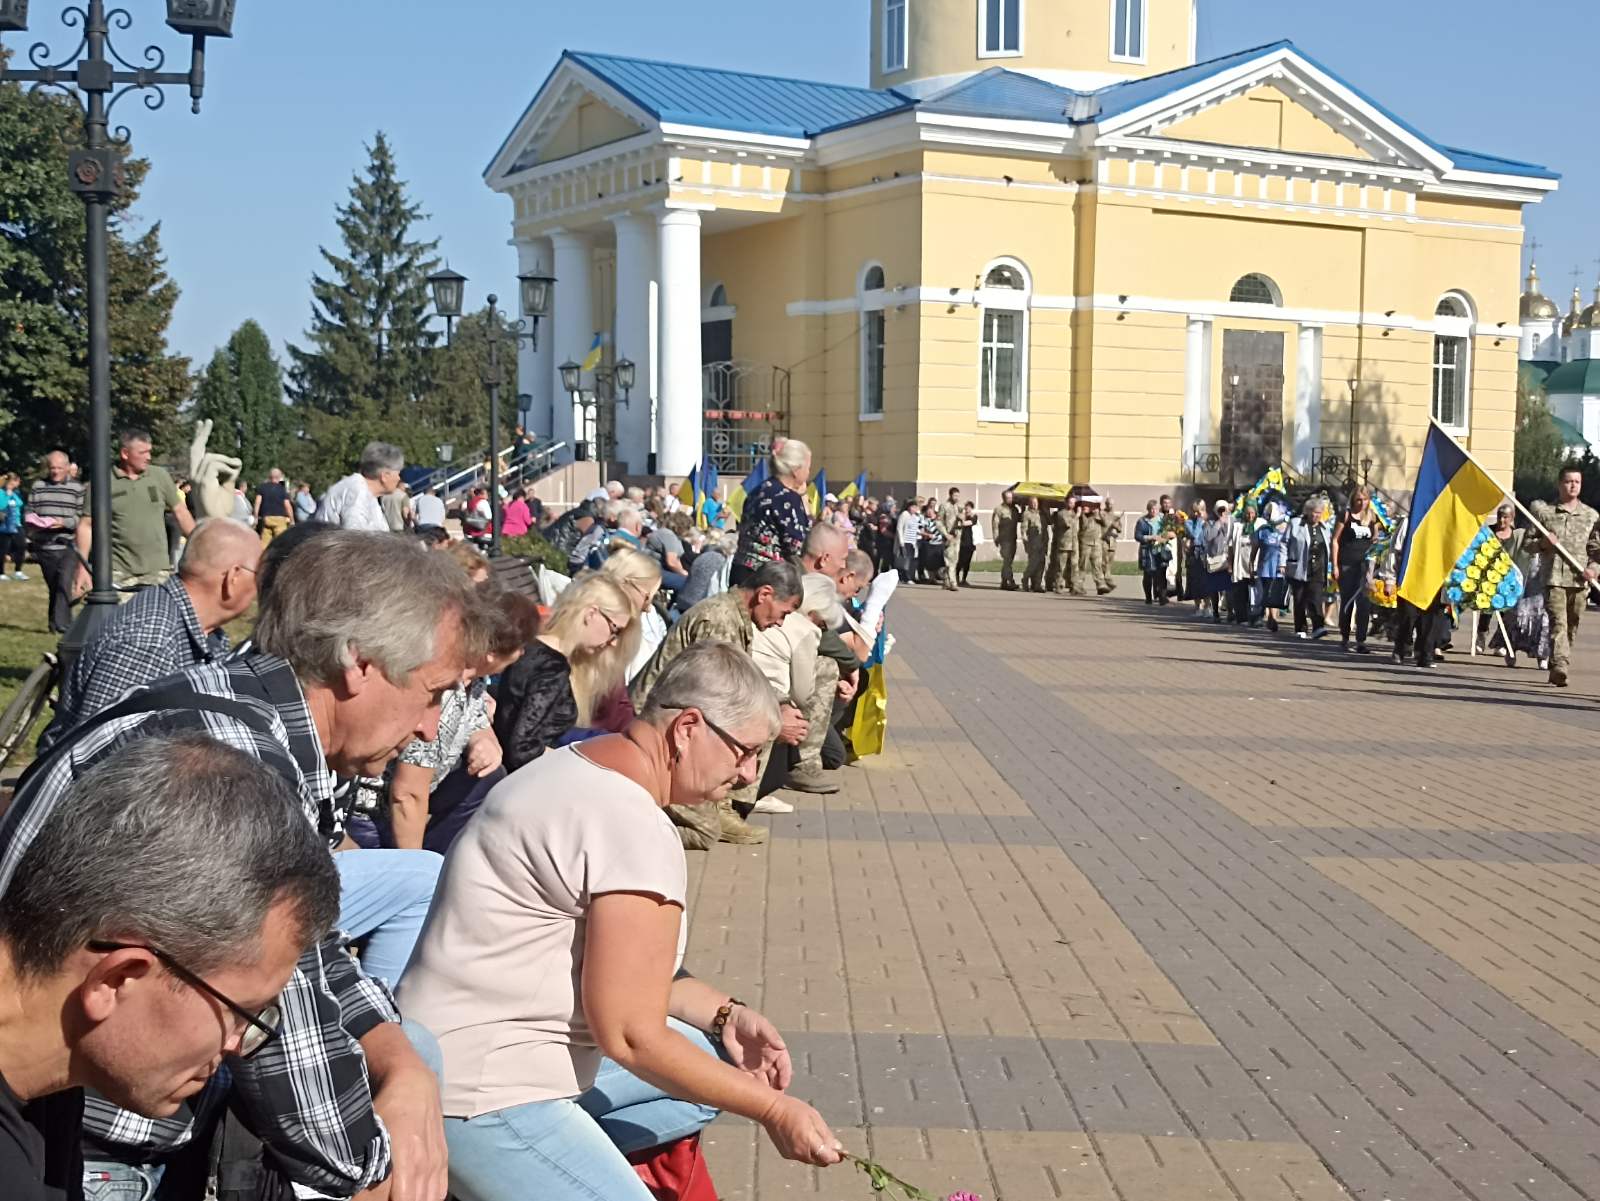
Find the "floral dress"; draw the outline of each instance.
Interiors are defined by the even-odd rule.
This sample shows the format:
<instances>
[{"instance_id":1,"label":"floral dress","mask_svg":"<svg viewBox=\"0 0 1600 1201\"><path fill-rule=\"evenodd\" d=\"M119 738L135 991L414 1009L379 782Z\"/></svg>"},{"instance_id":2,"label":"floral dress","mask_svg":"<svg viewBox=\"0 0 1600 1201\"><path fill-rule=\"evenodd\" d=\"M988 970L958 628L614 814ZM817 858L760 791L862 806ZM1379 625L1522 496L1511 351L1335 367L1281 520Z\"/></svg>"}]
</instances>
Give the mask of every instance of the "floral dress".
<instances>
[{"instance_id":1,"label":"floral dress","mask_svg":"<svg viewBox=\"0 0 1600 1201\"><path fill-rule=\"evenodd\" d=\"M798 562L804 542L811 528L811 520L801 495L774 478L769 478L747 498L739 528L739 539L734 561L736 569L753 570L765 563L784 560Z\"/></svg>"}]
</instances>

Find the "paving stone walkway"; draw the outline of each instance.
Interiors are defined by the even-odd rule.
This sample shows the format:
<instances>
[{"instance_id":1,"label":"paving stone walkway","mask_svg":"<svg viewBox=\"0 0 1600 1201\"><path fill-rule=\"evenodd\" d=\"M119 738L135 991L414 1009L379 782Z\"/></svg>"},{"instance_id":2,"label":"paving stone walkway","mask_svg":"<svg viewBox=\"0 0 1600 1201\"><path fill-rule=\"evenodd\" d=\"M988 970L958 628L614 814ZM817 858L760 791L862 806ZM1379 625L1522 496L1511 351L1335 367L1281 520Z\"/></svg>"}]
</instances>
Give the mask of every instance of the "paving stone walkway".
<instances>
[{"instance_id":1,"label":"paving stone walkway","mask_svg":"<svg viewBox=\"0 0 1600 1201\"><path fill-rule=\"evenodd\" d=\"M889 748L846 773L837 797L795 797L797 813L771 819L772 844L692 856L690 967L766 1010L797 1053L797 1091L819 1106L845 1141L933 1192L967 1188L991 1201L1364 1198L1376 1201L1600 1199L1600 657L1586 628L1571 690L1549 690L1535 668L1455 656L1433 673L1189 617L1187 607L1004 594L983 587L955 594L905 588L894 606ZM716 1180L725 1201L870 1197L865 1178L784 1163L749 1122L723 1118L707 1135Z\"/></svg>"}]
</instances>

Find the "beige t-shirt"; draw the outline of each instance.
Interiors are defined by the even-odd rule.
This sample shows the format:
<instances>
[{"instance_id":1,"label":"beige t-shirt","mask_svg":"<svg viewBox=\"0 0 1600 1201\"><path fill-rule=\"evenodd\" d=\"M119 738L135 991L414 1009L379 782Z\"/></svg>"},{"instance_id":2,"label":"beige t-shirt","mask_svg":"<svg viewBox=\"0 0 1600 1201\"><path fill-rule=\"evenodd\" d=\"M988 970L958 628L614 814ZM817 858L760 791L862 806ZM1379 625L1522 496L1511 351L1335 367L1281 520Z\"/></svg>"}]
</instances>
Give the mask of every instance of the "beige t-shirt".
<instances>
[{"instance_id":1,"label":"beige t-shirt","mask_svg":"<svg viewBox=\"0 0 1600 1201\"><path fill-rule=\"evenodd\" d=\"M649 893L683 907L688 884L684 851L669 819L646 791L626 776L594 764L569 747L548 752L496 786L450 850L424 931L397 994L403 1013L433 1031L443 1050L442 1096L446 1116L467 1118L534 1101L574 1097L591 1087L601 1056L583 1014L580 992L587 908L597 894L620 891ZM681 921L678 956L681 963L684 941Z\"/></svg>"}]
</instances>

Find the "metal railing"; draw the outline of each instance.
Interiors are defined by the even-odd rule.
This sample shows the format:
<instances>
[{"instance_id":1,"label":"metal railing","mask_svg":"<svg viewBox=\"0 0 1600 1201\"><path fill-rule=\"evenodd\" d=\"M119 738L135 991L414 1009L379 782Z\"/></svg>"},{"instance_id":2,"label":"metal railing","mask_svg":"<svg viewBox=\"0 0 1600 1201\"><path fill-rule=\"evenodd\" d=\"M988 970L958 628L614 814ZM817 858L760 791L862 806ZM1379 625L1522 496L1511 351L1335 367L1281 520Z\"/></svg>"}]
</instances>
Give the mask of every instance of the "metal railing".
<instances>
[{"instance_id":1,"label":"metal railing","mask_svg":"<svg viewBox=\"0 0 1600 1201\"><path fill-rule=\"evenodd\" d=\"M1227 483L1225 465L1220 444L1197 444L1187 452L1183 468L1185 482L1194 485L1221 485Z\"/></svg>"},{"instance_id":2,"label":"metal railing","mask_svg":"<svg viewBox=\"0 0 1600 1201\"><path fill-rule=\"evenodd\" d=\"M435 487L447 503L470 488L486 484L487 451L438 468L408 485L414 494ZM520 455L515 455L516 447L507 447L500 452L499 480L502 485L511 488L543 476L554 468L558 456L566 448L567 442L539 442Z\"/></svg>"}]
</instances>

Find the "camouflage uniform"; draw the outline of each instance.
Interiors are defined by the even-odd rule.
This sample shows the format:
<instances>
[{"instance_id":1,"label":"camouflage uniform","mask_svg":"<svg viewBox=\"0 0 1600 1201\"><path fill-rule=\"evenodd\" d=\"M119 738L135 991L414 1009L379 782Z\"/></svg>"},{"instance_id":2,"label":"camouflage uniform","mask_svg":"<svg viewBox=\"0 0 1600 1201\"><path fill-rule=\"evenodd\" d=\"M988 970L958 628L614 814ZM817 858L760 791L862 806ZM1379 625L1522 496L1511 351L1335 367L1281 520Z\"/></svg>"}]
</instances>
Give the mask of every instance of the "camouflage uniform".
<instances>
[{"instance_id":1,"label":"camouflage uniform","mask_svg":"<svg viewBox=\"0 0 1600 1201\"><path fill-rule=\"evenodd\" d=\"M748 595L743 589L733 588L692 606L671 630L655 653L630 686L630 699L636 711L642 711L651 689L669 663L687 647L703 641L725 641L750 654L756 629L748 609ZM685 849L703 850L718 842L723 832L724 816L717 803L707 803L693 806L669 805L665 812L678 828ZM771 748L770 742L761 757L763 767ZM722 805L728 808L727 816L732 817L731 798Z\"/></svg>"},{"instance_id":2,"label":"camouflage uniform","mask_svg":"<svg viewBox=\"0 0 1600 1201\"><path fill-rule=\"evenodd\" d=\"M1545 598L1551 621L1551 652L1548 679L1559 686L1566 686L1572 648L1589 587L1582 573L1574 570L1565 558L1553 551L1545 551L1549 569ZM1600 566L1600 513L1579 501L1571 511L1541 500L1531 506L1532 514L1579 563Z\"/></svg>"},{"instance_id":3,"label":"camouflage uniform","mask_svg":"<svg viewBox=\"0 0 1600 1201\"><path fill-rule=\"evenodd\" d=\"M944 564L942 586L947 590L958 590L956 579L961 540L962 505L947 499L938 507L936 522L945 535Z\"/></svg>"},{"instance_id":4,"label":"camouflage uniform","mask_svg":"<svg viewBox=\"0 0 1600 1201\"><path fill-rule=\"evenodd\" d=\"M1045 565L1046 538L1042 512L1029 507L1023 511L1022 526L1023 541L1027 557L1027 567L1022 590L1038 592L1043 590L1043 580Z\"/></svg>"},{"instance_id":5,"label":"camouflage uniform","mask_svg":"<svg viewBox=\"0 0 1600 1201\"><path fill-rule=\"evenodd\" d=\"M1016 556L1020 518L1019 507L1013 503L1002 502L993 511L991 519L991 535L1000 555L1001 569L1001 588L1009 590L1015 588L1014 565Z\"/></svg>"},{"instance_id":6,"label":"camouflage uniform","mask_svg":"<svg viewBox=\"0 0 1600 1201\"><path fill-rule=\"evenodd\" d=\"M1064 594L1070 591L1077 538L1077 520L1075 511L1063 506L1056 509L1051 519L1052 537L1051 556L1045 584L1047 590Z\"/></svg>"},{"instance_id":7,"label":"camouflage uniform","mask_svg":"<svg viewBox=\"0 0 1600 1201\"><path fill-rule=\"evenodd\" d=\"M1113 591L1115 587L1112 569L1114 564L1117 543L1122 534L1122 519L1120 513L1112 510L1108 506L1098 515L1102 531L1102 553L1097 564L1098 572L1096 579L1098 591L1103 595Z\"/></svg>"},{"instance_id":8,"label":"camouflage uniform","mask_svg":"<svg viewBox=\"0 0 1600 1201\"><path fill-rule=\"evenodd\" d=\"M1101 574L1099 564L1103 533L1098 514L1080 510L1077 528L1077 552L1071 588L1074 595L1087 596L1093 594Z\"/></svg>"}]
</instances>

